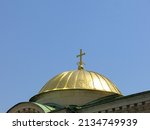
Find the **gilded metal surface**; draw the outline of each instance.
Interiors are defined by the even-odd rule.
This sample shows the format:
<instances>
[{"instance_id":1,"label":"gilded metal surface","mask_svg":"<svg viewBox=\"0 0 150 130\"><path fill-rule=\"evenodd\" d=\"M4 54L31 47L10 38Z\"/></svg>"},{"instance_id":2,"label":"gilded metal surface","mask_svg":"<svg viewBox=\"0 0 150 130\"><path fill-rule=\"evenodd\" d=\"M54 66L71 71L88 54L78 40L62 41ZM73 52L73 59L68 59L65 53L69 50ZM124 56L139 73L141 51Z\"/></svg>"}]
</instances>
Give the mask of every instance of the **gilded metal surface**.
<instances>
[{"instance_id":1,"label":"gilded metal surface","mask_svg":"<svg viewBox=\"0 0 150 130\"><path fill-rule=\"evenodd\" d=\"M49 91L57 90L74 89L81 89L96 90L105 92L110 92L114 93L121 94L121 93L117 88L110 80L103 76L95 72L89 71L83 70L85 69L79 69L81 70L77 70L64 72L56 76L47 82L43 88L41 89L39 93L41 93Z\"/></svg>"}]
</instances>

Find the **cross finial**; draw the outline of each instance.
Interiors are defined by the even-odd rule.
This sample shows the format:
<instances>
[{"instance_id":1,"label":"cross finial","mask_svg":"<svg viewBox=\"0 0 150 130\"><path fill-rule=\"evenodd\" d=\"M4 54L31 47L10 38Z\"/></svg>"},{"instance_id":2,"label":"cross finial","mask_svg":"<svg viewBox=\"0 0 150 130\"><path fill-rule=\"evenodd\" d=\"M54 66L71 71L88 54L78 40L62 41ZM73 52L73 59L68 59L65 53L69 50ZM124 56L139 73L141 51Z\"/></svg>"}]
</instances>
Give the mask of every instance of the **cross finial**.
<instances>
[{"instance_id":1,"label":"cross finial","mask_svg":"<svg viewBox=\"0 0 150 130\"><path fill-rule=\"evenodd\" d=\"M80 49L80 54L76 56L79 57L80 57L80 61L78 65L78 68L79 70L84 69L83 66L82 56L86 54L84 53L82 53L82 49Z\"/></svg>"}]
</instances>

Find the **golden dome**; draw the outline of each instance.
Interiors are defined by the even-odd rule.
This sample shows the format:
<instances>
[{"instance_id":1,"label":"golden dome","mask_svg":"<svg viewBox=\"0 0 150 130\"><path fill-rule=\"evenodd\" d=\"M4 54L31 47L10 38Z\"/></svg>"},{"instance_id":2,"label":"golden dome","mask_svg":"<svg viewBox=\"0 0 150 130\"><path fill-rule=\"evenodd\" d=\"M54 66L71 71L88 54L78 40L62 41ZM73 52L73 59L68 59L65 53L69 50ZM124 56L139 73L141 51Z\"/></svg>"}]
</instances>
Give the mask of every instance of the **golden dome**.
<instances>
[{"instance_id":1,"label":"golden dome","mask_svg":"<svg viewBox=\"0 0 150 130\"><path fill-rule=\"evenodd\" d=\"M77 70L64 72L60 74L59 74L47 82L44 86L40 91L39 93L49 92L49 91L66 90L81 90L79 89L86 90L95 90L103 92L107 92L114 93L121 95L121 93L113 83L107 78L102 75L99 74L95 72L89 71L87 71L83 69L81 69Z\"/></svg>"}]
</instances>

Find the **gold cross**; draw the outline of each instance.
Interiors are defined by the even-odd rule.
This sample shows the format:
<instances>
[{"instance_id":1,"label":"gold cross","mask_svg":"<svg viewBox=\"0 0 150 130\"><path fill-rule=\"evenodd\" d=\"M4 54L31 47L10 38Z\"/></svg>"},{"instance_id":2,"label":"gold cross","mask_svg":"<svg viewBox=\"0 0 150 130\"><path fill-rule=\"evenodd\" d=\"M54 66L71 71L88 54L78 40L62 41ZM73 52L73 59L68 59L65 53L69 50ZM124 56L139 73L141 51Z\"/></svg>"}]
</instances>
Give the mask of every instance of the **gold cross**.
<instances>
[{"instance_id":1,"label":"gold cross","mask_svg":"<svg viewBox=\"0 0 150 130\"><path fill-rule=\"evenodd\" d=\"M83 69L83 65L82 56L86 54L84 53L82 53L82 49L80 49L80 54L76 56L79 57L80 57L80 61L78 67L79 71L81 69Z\"/></svg>"}]
</instances>

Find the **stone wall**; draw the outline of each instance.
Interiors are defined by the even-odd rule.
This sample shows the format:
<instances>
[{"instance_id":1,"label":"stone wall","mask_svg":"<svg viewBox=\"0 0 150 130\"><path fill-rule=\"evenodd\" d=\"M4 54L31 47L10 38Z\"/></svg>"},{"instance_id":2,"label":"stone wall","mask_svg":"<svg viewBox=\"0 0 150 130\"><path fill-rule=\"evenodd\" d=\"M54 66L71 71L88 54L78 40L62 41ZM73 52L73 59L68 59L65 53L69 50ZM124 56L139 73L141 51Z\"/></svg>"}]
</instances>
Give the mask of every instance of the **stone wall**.
<instances>
[{"instance_id":1,"label":"stone wall","mask_svg":"<svg viewBox=\"0 0 150 130\"><path fill-rule=\"evenodd\" d=\"M145 92L134 94L127 96L120 97L116 98L113 100L109 102L103 103L100 102L96 104L92 104L94 105L77 111L83 113L89 113L91 112L98 113L96 112L101 113L149 113L150 111L150 91L147 91Z\"/></svg>"},{"instance_id":2,"label":"stone wall","mask_svg":"<svg viewBox=\"0 0 150 130\"><path fill-rule=\"evenodd\" d=\"M150 99L149 101L145 101L137 103L127 105L114 108L110 109L107 109L102 111L98 111L98 113L149 113L150 111Z\"/></svg>"}]
</instances>

